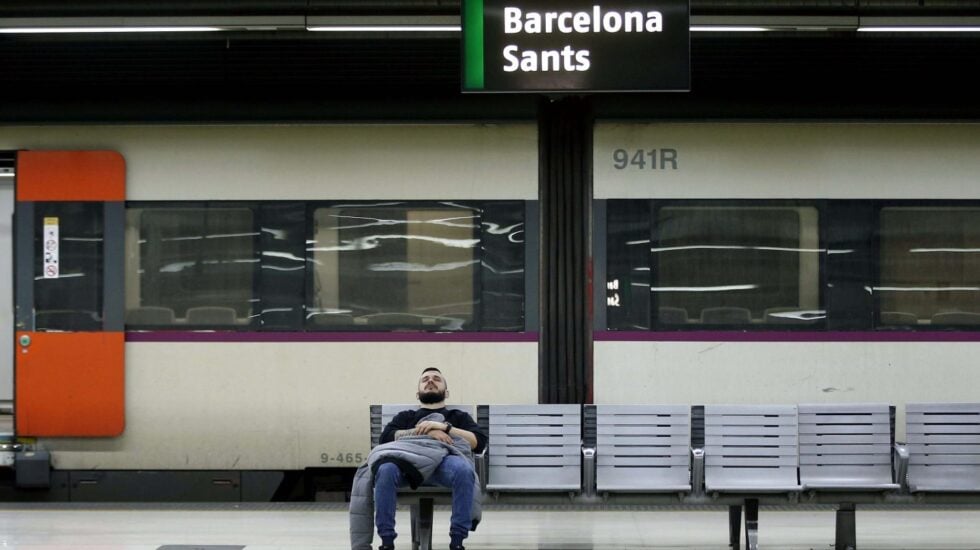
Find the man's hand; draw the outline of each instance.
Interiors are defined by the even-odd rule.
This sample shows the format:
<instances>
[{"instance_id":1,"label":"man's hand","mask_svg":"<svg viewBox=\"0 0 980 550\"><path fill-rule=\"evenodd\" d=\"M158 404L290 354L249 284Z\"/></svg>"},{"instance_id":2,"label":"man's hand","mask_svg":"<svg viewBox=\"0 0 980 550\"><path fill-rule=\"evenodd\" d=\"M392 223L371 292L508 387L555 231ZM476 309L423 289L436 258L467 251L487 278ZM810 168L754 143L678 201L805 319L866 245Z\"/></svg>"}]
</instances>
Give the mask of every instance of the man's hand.
<instances>
[{"instance_id":1,"label":"man's hand","mask_svg":"<svg viewBox=\"0 0 980 550\"><path fill-rule=\"evenodd\" d=\"M423 435L427 434L431 435L435 432L440 432L446 435L445 430L446 426L444 423L433 421L423 421L416 425L414 432L415 435Z\"/></svg>"}]
</instances>

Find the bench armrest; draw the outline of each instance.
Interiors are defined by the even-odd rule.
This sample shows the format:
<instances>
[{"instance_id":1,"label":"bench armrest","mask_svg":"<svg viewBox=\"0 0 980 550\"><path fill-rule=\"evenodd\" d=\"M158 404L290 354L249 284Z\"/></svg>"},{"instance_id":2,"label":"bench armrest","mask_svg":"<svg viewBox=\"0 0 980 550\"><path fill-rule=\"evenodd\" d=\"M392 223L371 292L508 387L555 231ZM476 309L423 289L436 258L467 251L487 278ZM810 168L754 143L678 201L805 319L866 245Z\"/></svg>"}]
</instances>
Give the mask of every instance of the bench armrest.
<instances>
[{"instance_id":1,"label":"bench armrest","mask_svg":"<svg viewBox=\"0 0 980 550\"><path fill-rule=\"evenodd\" d=\"M704 456L705 451L701 448L691 448L692 462L692 469L691 476L692 494L696 495L700 495L704 493L704 469L705 465Z\"/></svg>"},{"instance_id":2,"label":"bench armrest","mask_svg":"<svg viewBox=\"0 0 980 550\"><path fill-rule=\"evenodd\" d=\"M474 467L482 494L486 494L486 489L488 481L488 467L489 461L488 452L485 448L481 453L473 455Z\"/></svg>"},{"instance_id":3,"label":"bench armrest","mask_svg":"<svg viewBox=\"0 0 980 550\"><path fill-rule=\"evenodd\" d=\"M908 492L908 482L907 477L909 461L910 457L908 449L904 443L894 443L895 463L895 480L900 486L903 492Z\"/></svg>"},{"instance_id":4,"label":"bench armrest","mask_svg":"<svg viewBox=\"0 0 980 550\"><path fill-rule=\"evenodd\" d=\"M583 493L587 496L593 496L596 492L596 448L582 447L583 465Z\"/></svg>"}]
</instances>

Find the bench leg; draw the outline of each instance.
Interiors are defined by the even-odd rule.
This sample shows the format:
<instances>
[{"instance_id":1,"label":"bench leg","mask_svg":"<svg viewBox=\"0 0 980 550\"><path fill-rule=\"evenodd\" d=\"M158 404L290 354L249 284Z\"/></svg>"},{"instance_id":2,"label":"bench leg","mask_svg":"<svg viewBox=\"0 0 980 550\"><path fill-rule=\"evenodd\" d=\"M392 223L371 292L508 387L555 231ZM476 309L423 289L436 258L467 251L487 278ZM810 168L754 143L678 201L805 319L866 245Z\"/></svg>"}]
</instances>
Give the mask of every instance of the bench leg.
<instances>
[{"instance_id":1,"label":"bench leg","mask_svg":"<svg viewBox=\"0 0 980 550\"><path fill-rule=\"evenodd\" d=\"M432 546L433 510L433 506L434 502L432 498L419 498L418 530L419 550L431 550Z\"/></svg>"},{"instance_id":2,"label":"bench leg","mask_svg":"<svg viewBox=\"0 0 980 550\"><path fill-rule=\"evenodd\" d=\"M747 499L745 502L745 519L746 541L746 550L758 550L758 500L754 499Z\"/></svg>"},{"instance_id":3,"label":"bench leg","mask_svg":"<svg viewBox=\"0 0 980 550\"><path fill-rule=\"evenodd\" d=\"M835 550L856 550L857 546L856 541L856 518L855 513L856 505L852 503L841 503L836 514L836 531Z\"/></svg>"},{"instance_id":4,"label":"bench leg","mask_svg":"<svg viewBox=\"0 0 980 550\"><path fill-rule=\"evenodd\" d=\"M733 550L739 550L740 546L740 532L742 516L742 505L729 505L729 546L731 546Z\"/></svg>"},{"instance_id":5,"label":"bench leg","mask_svg":"<svg viewBox=\"0 0 980 550\"><path fill-rule=\"evenodd\" d=\"M419 550L419 535L418 531L419 517L419 507L417 503L410 505L411 540L412 550Z\"/></svg>"}]
</instances>

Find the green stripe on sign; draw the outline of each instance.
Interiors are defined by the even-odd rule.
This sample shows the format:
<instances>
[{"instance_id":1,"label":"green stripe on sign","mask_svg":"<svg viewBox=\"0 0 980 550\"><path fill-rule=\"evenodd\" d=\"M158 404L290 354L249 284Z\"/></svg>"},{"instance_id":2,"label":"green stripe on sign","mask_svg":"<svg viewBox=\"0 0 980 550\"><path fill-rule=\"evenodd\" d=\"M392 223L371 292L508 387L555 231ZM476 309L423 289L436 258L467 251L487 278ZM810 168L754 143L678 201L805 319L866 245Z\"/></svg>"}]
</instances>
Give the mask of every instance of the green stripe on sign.
<instances>
[{"instance_id":1,"label":"green stripe on sign","mask_svg":"<svg viewBox=\"0 0 980 550\"><path fill-rule=\"evenodd\" d=\"M465 38L463 43L465 68L464 81L464 89L484 89L484 37L483 0L464 0L463 8L464 34Z\"/></svg>"}]
</instances>

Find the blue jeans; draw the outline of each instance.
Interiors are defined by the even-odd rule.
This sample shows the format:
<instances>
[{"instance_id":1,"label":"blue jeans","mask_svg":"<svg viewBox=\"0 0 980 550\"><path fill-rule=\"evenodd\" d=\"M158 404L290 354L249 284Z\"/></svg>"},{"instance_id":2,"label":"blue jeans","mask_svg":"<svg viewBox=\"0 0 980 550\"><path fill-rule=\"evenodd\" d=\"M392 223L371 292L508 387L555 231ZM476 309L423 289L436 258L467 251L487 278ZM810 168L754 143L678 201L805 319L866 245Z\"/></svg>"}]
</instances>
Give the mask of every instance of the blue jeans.
<instances>
[{"instance_id":1,"label":"blue jeans","mask_svg":"<svg viewBox=\"0 0 980 550\"><path fill-rule=\"evenodd\" d=\"M450 531L450 537L462 539L467 537L472 523L471 514L475 474L472 464L465 458L450 454L442 462L427 481L452 490L452 507ZM383 541L392 540L396 537L395 526L395 514L397 502L397 489L407 484L399 468L394 463L385 463L378 468L374 478L375 522L378 533Z\"/></svg>"}]
</instances>

